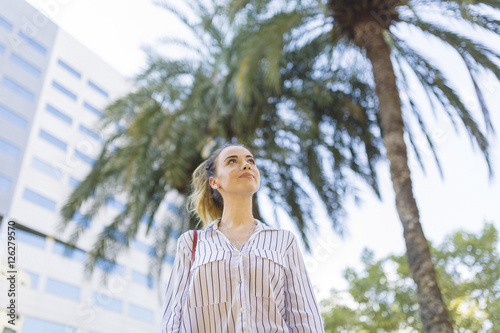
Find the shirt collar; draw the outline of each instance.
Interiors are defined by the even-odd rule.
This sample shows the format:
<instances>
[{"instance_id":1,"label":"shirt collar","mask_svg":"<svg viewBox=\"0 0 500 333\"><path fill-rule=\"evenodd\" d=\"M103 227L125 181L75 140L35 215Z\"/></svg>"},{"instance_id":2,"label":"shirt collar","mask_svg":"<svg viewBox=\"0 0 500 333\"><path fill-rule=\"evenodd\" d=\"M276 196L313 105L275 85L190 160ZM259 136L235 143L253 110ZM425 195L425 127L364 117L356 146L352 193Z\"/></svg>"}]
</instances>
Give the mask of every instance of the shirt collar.
<instances>
[{"instance_id":1,"label":"shirt collar","mask_svg":"<svg viewBox=\"0 0 500 333\"><path fill-rule=\"evenodd\" d=\"M266 225L257 219L254 220L258 223L257 224L255 231L266 230L279 230L279 228L274 227ZM218 230L220 221L220 218L218 218L210 223L207 227L207 229L209 229Z\"/></svg>"}]
</instances>

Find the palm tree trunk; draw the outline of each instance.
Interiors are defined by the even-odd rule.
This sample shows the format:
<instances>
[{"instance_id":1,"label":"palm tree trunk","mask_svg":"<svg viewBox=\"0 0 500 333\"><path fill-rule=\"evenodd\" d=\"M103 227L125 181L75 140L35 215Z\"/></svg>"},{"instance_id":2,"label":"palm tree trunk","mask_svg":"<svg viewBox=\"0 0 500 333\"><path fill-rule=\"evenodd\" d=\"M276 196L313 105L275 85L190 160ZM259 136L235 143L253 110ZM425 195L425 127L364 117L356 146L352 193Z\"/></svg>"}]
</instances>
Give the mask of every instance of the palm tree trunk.
<instances>
[{"instance_id":1,"label":"palm tree trunk","mask_svg":"<svg viewBox=\"0 0 500 333\"><path fill-rule=\"evenodd\" d=\"M379 110L383 138L387 156L390 163L390 172L395 193L397 210L403 227L409 265L412 276L417 285L417 292L421 316L425 332L453 332L452 323L445 305L437 282L428 244L423 232L419 219L419 213L413 193L409 167L408 166L406 145L404 139L404 126L402 118L401 107L394 71L390 57L390 50L383 36L384 29L377 22L370 20L357 24L355 32L355 40L366 52L368 59L372 62L376 92L379 102Z\"/></svg>"}]
</instances>

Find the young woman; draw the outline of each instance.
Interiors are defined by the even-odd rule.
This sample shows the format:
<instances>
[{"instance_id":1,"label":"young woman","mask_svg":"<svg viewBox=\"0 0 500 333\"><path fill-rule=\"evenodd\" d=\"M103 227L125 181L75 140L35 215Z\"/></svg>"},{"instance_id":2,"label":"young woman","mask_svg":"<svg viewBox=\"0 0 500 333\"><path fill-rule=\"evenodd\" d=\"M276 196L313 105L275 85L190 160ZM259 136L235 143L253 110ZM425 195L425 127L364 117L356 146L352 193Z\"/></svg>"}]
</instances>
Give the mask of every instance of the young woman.
<instances>
[{"instance_id":1,"label":"young woman","mask_svg":"<svg viewBox=\"0 0 500 333\"><path fill-rule=\"evenodd\" d=\"M198 232L194 261L191 266L191 257L193 245L193 230L182 234L178 241L177 252L170 279L167 286L161 332L209 333L236 332L324 332L323 323L297 241L291 232L267 226L252 217L252 196L259 189L260 175L253 156L245 147L238 145L228 145L216 150L209 159L200 165L193 174L194 192L190 198L191 207L204 223L204 229Z\"/></svg>"}]
</instances>

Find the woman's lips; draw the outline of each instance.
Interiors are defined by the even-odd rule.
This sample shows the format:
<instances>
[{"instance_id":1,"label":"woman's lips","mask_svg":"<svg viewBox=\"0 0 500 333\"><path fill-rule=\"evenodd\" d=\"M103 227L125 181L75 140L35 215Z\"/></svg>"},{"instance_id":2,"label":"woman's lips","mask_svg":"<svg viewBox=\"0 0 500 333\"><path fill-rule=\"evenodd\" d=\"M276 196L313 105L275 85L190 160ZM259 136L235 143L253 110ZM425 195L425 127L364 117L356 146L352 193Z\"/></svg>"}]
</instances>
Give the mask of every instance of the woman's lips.
<instances>
[{"instance_id":1,"label":"woman's lips","mask_svg":"<svg viewBox=\"0 0 500 333\"><path fill-rule=\"evenodd\" d=\"M250 173L244 173L238 178L254 178L254 176Z\"/></svg>"}]
</instances>

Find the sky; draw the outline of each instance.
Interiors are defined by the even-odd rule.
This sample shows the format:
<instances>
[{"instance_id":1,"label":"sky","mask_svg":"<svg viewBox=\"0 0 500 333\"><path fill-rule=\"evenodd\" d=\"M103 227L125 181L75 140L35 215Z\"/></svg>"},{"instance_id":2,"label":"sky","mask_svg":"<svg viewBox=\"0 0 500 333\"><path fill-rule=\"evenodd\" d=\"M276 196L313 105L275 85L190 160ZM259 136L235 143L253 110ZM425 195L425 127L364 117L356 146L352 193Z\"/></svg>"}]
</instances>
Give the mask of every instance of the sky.
<instances>
[{"instance_id":1,"label":"sky","mask_svg":"<svg viewBox=\"0 0 500 333\"><path fill-rule=\"evenodd\" d=\"M495 176L490 181L487 166L478 149L473 147L464 130L455 131L448 120L431 117L428 128L436 143L436 148L443 167L444 178L441 178L429 152L422 145L426 171L425 175L416 163L414 157L410 156L410 161L414 191L421 217L421 221L426 237L435 244L439 244L445 236L460 229L476 233L480 231L485 221L494 223L500 231L500 144L498 136L490 136L492 165ZM42 11L57 24L127 77L132 77L146 67L145 46L152 46L163 54L178 56L181 51L157 44L161 38L167 36L185 36L185 29L165 10L153 5L149 0L28 0L32 5ZM317 216L318 230L312 237L312 254L304 253L304 258L319 300L327 298L331 288L346 290L347 284L343 278L343 271L348 267L361 268L359 259L363 248L370 248L378 259L390 254L403 254L405 249L402 233L402 227L396 212L393 192L388 170L388 162L379 163L378 169L382 200L378 200L368 187L360 185L361 205L350 203L346 206L348 216L345 222L347 233L343 239L333 233L325 213L318 209ZM490 109L493 123L498 133L500 129L500 84L490 77L484 77L479 84L485 88L485 100ZM457 88L466 101L477 108L471 84L460 66L449 65L454 61L451 55L446 54L442 59L447 62L447 74L456 75ZM293 226L285 221L281 226L296 231ZM434 52L441 52L432 44L427 47Z\"/></svg>"}]
</instances>

